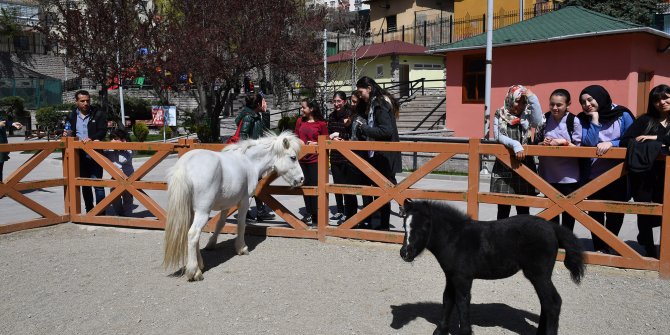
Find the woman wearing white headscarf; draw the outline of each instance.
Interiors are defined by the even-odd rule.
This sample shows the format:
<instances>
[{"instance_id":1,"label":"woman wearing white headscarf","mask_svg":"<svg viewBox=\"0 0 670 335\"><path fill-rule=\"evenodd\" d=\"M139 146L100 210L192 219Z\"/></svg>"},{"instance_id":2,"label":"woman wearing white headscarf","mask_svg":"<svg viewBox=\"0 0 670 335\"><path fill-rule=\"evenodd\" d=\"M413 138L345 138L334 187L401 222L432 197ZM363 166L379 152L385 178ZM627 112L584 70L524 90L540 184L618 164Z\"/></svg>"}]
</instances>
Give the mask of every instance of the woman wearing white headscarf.
<instances>
[{"instance_id":1,"label":"woman wearing white headscarf","mask_svg":"<svg viewBox=\"0 0 670 335\"><path fill-rule=\"evenodd\" d=\"M538 98L526 87L519 85L513 85L508 90L503 107L497 110L493 122L494 139L514 151L515 158L535 171L536 167L533 158L525 155L523 145L530 143L531 128L537 128L542 122L542 110ZM510 194L535 195L536 189L510 168L497 159L492 170L490 188L490 192ZM510 217L511 205L498 204L497 219ZM529 208L524 206L516 206L517 214L529 214Z\"/></svg>"}]
</instances>

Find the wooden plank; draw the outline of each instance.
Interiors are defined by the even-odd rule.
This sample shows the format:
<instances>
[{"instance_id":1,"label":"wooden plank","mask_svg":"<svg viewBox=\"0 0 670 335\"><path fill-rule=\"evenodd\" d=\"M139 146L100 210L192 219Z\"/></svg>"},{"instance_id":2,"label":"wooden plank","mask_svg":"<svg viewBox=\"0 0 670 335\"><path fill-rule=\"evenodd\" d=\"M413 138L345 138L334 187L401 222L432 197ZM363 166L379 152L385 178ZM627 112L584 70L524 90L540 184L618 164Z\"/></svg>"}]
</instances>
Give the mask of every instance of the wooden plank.
<instances>
[{"instance_id":1,"label":"wooden plank","mask_svg":"<svg viewBox=\"0 0 670 335\"><path fill-rule=\"evenodd\" d=\"M42 227L54 225L64 223L69 221L70 219L69 215L66 214L48 218L41 218L28 220L19 222L0 225L0 234L5 234L24 230Z\"/></svg>"}]
</instances>

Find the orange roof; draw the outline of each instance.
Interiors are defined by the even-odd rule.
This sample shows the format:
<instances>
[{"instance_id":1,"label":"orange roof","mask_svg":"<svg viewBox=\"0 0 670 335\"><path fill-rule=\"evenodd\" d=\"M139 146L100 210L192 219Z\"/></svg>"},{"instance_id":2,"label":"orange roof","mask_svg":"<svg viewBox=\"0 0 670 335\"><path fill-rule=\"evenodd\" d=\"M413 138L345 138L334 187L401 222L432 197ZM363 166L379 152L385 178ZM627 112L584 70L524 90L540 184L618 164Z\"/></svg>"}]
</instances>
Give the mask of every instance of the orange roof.
<instances>
[{"instance_id":1,"label":"orange roof","mask_svg":"<svg viewBox=\"0 0 670 335\"><path fill-rule=\"evenodd\" d=\"M356 52L356 56L358 59L371 58L382 56L399 55L421 55L426 54L427 48L423 46L400 41L389 41L387 42L369 45L359 47ZM352 51L348 50L328 57L327 60L328 63L334 63L346 61L350 61L352 57Z\"/></svg>"}]
</instances>

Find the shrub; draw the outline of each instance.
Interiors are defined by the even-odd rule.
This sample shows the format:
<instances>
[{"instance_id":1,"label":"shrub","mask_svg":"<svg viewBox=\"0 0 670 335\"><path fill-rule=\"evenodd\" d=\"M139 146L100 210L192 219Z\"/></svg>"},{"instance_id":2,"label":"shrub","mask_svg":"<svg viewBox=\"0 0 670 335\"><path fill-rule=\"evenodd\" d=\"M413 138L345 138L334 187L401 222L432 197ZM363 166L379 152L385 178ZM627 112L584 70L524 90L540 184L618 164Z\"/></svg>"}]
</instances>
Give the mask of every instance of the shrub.
<instances>
[{"instance_id":1,"label":"shrub","mask_svg":"<svg viewBox=\"0 0 670 335\"><path fill-rule=\"evenodd\" d=\"M136 123L133 127L133 133L135 136L138 142L145 142L149 133L149 129L147 125L143 123Z\"/></svg>"},{"instance_id":2,"label":"shrub","mask_svg":"<svg viewBox=\"0 0 670 335\"><path fill-rule=\"evenodd\" d=\"M61 127L63 120L66 118L67 114L53 106L47 106L41 108L36 111L36 120L39 126L45 129L54 130Z\"/></svg>"}]
</instances>

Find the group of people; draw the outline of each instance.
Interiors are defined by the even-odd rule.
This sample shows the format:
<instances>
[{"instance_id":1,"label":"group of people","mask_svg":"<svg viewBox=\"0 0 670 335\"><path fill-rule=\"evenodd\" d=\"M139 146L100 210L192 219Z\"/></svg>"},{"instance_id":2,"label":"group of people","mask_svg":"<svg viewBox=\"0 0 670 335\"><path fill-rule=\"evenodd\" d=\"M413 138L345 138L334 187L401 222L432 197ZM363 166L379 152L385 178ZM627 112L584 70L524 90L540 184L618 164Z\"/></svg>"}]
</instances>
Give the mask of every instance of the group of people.
<instances>
[{"instance_id":1,"label":"group of people","mask_svg":"<svg viewBox=\"0 0 670 335\"><path fill-rule=\"evenodd\" d=\"M339 91L335 92L332 98L333 110L328 116L324 116L318 103L309 99L303 99L301 103L301 114L296 123L295 133L305 145L317 145L319 135L327 135L331 140L340 141L354 140L359 141L375 141L398 142L399 138L396 121L400 109L395 98L379 86L372 78L364 76L357 81L355 90L348 100L345 92ZM337 150L330 150L329 154L330 166L334 182L339 184L372 185L371 180ZM400 152L392 152L367 150L355 153L367 161L392 183L396 183L396 173L400 172L402 167ZM356 214L358 209L358 201L355 195L335 194L337 212L329 219L337 224ZM377 213L364 219L359 226L361 228L385 230L390 229L390 202L381 207ZM305 177L304 186L317 186L317 154L307 154L300 161ZM317 225L317 198L313 196L304 196L306 213L302 221L309 225ZM367 205L373 201L372 197L362 196L363 204ZM372 216L379 216L379 225L372 226Z\"/></svg>"},{"instance_id":2,"label":"group of people","mask_svg":"<svg viewBox=\"0 0 670 335\"><path fill-rule=\"evenodd\" d=\"M75 92L75 107L68 115L66 119L66 127L62 135L75 137L84 144L93 141L103 141L107 136L107 118L105 113L92 106L89 92L82 90ZM135 172L132 163L133 150L104 150L104 155L116 166L128 176ZM78 150L80 176L87 178L101 179L103 175L103 169L90 155L83 150ZM121 196L111 203L117 216L132 216L133 196L126 190ZM94 206L92 186L82 186L82 193L86 212L91 211ZM127 142L129 133L122 129L116 129L110 133L110 142ZM95 204L99 203L105 198L105 191L103 187L93 187L95 191Z\"/></svg>"},{"instance_id":3,"label":"group of people","mask_svg":"<svg viewBox=\"0 0 670 335\"><path fill-rule=\"evenodd\" d=\"M615 104L604 87L597 85L588 86L581 91L578 98L582 111L576 114L570 113L571 97L566 89L556 89L549 97L549 111L544 115L537 96L524 86L514 85L509 88L503 107L497 110L493 122L493 136L495 140L512 150L516 159L533 170L537 168L534 159L525 154L523 144L534 144L553 146L584 146L595 147L598 157L604 154L612 147L628 147L626 162L629 173L591 195L588 199L620 201L628 201L631 197L638 202L662 203L664 184L664 165L655 159L663 151L667 154L670 141L670 85L660 85L653 88L649 94L647 112L636 119L627 107ZM619 163L617 160L599 158L585 159L565 157L539 157L538 173L562 194L568 195L584 184L598 177ZM497 159L492 170L490 192L512 194L536 195L535 188ZM661 217L639 214L637 223L639 232L637 239L649 257L658 257L652 234L653 227L660 226ZM589 212L589 215L615 235L619 233L623 223L624 213ZM575 220L567 213L563 213L560 218L556 217L551 220L573 230ZM594 251L607 253L613 252L601 239L593 235ZM498 219L508 217L511 210L510 205L498 205ZM516 206L516 214L529 214L528 207Z\"/></svg>"}]
</instances>

